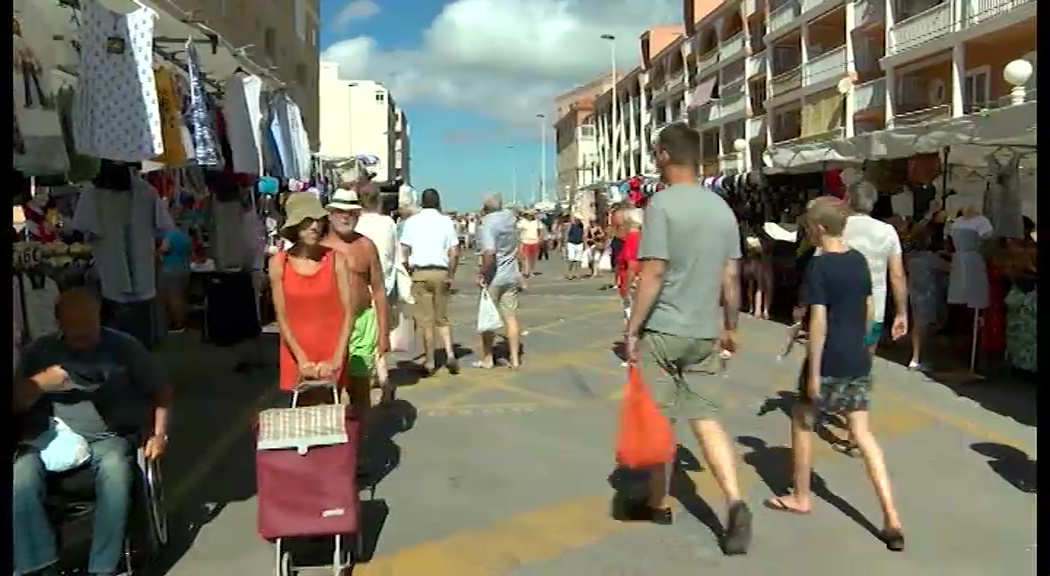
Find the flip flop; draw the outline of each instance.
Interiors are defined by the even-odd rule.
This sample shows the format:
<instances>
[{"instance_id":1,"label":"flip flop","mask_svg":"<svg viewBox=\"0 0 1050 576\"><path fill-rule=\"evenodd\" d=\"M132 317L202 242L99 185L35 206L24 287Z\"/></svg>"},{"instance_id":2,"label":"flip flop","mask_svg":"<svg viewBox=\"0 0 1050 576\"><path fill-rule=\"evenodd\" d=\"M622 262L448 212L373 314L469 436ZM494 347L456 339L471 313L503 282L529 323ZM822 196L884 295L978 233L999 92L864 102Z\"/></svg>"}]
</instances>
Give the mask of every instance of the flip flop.
<instances>
[{"instance_id":1,"label":"flip flop","mask_svg":"<svg viewBox=\"0 0 1050 576\"><path fill-rule=\"evenodd\" d=\"M487 364L481 361L475 361L472 363L472 367L478 369L489 370L494 368L496 364Z\"/></svg>"},{"instance_id":2,"label":"flip flop","mask_svg":"<svg viewBox=\"0 0 1050 576\"><path fill-rule=\"evenodd\" d=\"M810 511L805 511L790 507L783 502L782 497L777 496L763 501L763 505L767 508L774 511L789 513L797 515L806 515L810 514Z\"/></svg>"}]
</instances>

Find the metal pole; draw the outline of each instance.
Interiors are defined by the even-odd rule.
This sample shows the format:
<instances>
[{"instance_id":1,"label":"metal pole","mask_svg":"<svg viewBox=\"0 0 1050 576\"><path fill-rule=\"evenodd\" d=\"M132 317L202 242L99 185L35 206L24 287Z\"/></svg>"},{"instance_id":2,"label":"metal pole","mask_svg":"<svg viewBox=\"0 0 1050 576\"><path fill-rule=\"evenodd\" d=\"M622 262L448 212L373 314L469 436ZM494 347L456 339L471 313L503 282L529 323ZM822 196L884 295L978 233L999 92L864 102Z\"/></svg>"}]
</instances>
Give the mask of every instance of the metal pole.
<instances>
[{"instance_id":1,"label":"metal pole","mask_svg":"<svg viewBox=\"0 0 1050 576\"><path fill-rule=\"evenodd\" d=\"M540 118L541 142L540 180L541 201L546 203L547 197L546 159L547 149L546 150L547 143L545 117L541 115Z\"/></svg>"},{"instance_id":2,"label":"metal pole","mask_svg":"<svg viewBox=\"0 0 1050 576\"><path fill-rule=\"evenodd\" d=\"M611 50L612 100L612 130L613 152L613 173L611 179L617 179L620 157L619 151L616 145L618 144L618 115L617 110L619 105L617 91L617 65L615 36L610 40Z\"/></svg>"},{"instance_id":3,"label":"metal pole","mask_svg":"<svg viewBox=\"0 0 1050 576\"><path fill-rule=\"evenodd\" d=\"M514 146L507 146L511 154L511 159L512 167L511 165L512 186L511 205L516 206L517 204L517 182L518 178L517 176L516 155Z\"/></svg>"}]
</instances>

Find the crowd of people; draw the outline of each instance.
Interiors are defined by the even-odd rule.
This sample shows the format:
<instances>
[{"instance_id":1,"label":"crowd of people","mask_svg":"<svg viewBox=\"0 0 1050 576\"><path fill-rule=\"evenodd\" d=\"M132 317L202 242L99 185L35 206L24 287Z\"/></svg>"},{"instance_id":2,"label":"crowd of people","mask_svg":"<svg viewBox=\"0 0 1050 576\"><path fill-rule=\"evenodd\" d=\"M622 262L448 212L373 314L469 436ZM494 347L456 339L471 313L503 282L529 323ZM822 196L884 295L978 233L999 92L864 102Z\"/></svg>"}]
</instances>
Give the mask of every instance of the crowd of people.
<instances>
[{"instance_id":1,"label":"crowd of people","mask_svg":"<svg viewBox=\"0 0 1050 576\"><path fill-rule=\"evenodd\" d=\"M484 196L480 212L460 215L443 211L438 190L423 190L418 206L401 206L394 216L381 213L381 194L371 182L355 182L338 189L325 205L312 193L292 194L284 205L283 248L269 259L268 276L280 339L280 389L296 395L300 406L332 401L328 394L299 388L304 381L335 381L367 433L372 405L392 399L394 392L386 359L396 333L411 334L423 343L419 371L428 376L443 368L453 375L460 373L449 308L453 279L472 256L476 264L475 283L495 306L506 345L505 358L497 354L496 329L482 330L475 369L522 367L518 307L540 260L562 255L567 280L598 276L608 271L623 307L625 363L635 366L668 418L688 421L727 503L721 546L727 555L746 554L752 538L752 513L739 490L731 441L720 421L726 381L711 377L713 362L736 354L740 311L746 307L758 318L769 318L773 279L768 240L742 230L735 214L723 198L700 184L697 171L700 134L683 123L661 129L652 149L666 187L651 197L646 207L615 206L602 221L507 207L498 193ZM903 524L895 507L883 456L869 425L872 358L881 336L889 296L894 306L888 335L895 340L913 334L913 367L919 365L924 331L935 319L927 288L943 265L937 257L933 234L917 235L906 267L898 229L871 216L871 199L821 196L807 204L800 229L802 285L794 316L796 333L808 346L789 426L794 459L793 492L765 500L768 508L803 515L811 512L811 436L828 416L843 416L850 433L850 449L859 452L883 511L882 539L891 551L904 549ZM89 572L101 576L115 574L127 513L128 439L120 425L127 404L114 402L108 390L132 391L135 401L154 410L144 443L148 459L164 453L172 388L149 353L134 338L100 326L98 297L85 288L63 293L56 311L61 330L28 346L15 366L14 404L22 432L14 469L14 557L17 574L37 573L55 565L54 535L42 506L47 466L33 440L56 417L88 442L100 498ZM670 524L669 465L650 468L648 498L630 504L631 519ZM159 239L171 286L183 284L185 238L174 236Z\"/></svg>"}]
</instances>

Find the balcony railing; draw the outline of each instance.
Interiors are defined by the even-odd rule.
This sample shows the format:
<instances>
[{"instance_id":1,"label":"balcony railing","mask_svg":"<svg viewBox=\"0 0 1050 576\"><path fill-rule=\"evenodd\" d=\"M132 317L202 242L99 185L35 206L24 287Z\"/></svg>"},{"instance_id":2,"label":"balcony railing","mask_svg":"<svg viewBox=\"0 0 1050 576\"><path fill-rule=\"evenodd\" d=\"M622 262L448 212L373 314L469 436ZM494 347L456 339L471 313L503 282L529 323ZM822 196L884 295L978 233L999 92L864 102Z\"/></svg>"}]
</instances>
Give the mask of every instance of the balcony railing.
<instances>
[{"instance_id":1,"label":"balcony railing","mask_svg":"<svg viewBox=\"0 0 1050 576\"><path fill-rule=\"evenodd\" d=\"M800 3L796 0L788 0L770 14L768 26L768 33L772 33L780 29L790 25L796 21L800 15L801 11Z\"/></svg>"},{"instance_id":2,"label":"balcony railing","mask_svg":"<svg viewBox=\"0 0 1050 576\"><path fill-rule=\"evenodd\" d=\"M829 0L801 0L801 4L800 13L805 13L821 5Z\"/></svg>"},{"instance_id":3,"label":"balcony railing","mask_svg":"<svg viewBox=\"0 0 1050 576\"><path fill-rule=\"evenodd\" d=\"M745 43L745 36L742 30L728 39L722 41L719 51L720 57L723 62L743 52Z\"/></svg>"},{"instance_id":4,"label":"balcony railing","mask_svg":"<svg viewBox=\"0 0 1050 576\"><path fill-rule=\"evenodd\" d=\"M765 140L767 127L767 115L762 115L747 119L746 128L747 137L749 140L758 139Z\"/></svg>"},{"instance_id":5,"label":"balcony railing","mask_svg":"<svg viewBox=\"0 0 1050 576\"><path fill-rule=\"evenodd\" d=\"M883 21L885 14L885 4L884 0L854 0L854 20L852 24L854 28L863 26L878 21Z\"/></svg>"},{"instance_id":6,"label":"balcony railing","mask_svg":"<svg viewBox=\"0 0 1050 576\"><path fill-rule=\"evenodd\" d=\"M916 47L922 44L947 35L953 29L952 6L952 1L949 0L899 22L890 27L890 44L887 49L887 55L896 54Z\"/></svg>"},{"instance_id":7,"label":"balcony railing","mask_svg":"<svg viewBox=\"0 0 1050 576\"><path fill-rule=\"evenodd\" d=\"M670 77L667 83L667 90L670 91L683 87L685 83L685 74L684 70L670 76Z\"/></svg>"},{"instance_id":8,"label":"balcony railing","mask_svg":"<svg viewBox=\"0 0 1050 576\"><path fill-rule=\"evenodd\" d=\"M718 102L711 101L695 109L692 114L692 122L695 127L702 128L706 125L711 123L721 117L720 106Z\"/></svg>"},{"instance_id":9,"label":"balcony railing","mask_svg":"<svg viewBox=\"0 0 1050 576\"><path fill-rule=\"evenodd\" d=\"M756 76L764 76L766 72L766 68L768 59L768 51L764 51L748 58L746 64L746 74L748 78Z\"/></svg>"},{"instance_id":10,"label":"balcony railing","mask_svg":"<svg viewBox=\"0 0 1050 576\"><path fill-rule=\"evenodd\" d=\"M893 118L893 124L896 126L909 126L916 125L928 122L948 119L952 117L952 108L950 104L946 104L932 107L925 107L917 109L913 106L909 106L906 104L902 107L905 111L895 114Z\"/></svg>"},{"instance_id":11,"label":"balcony railing","mask_svg":"<svg viewBox=\"0 0 1050 576\"><path fill-rule=\"evenodd\" d=\"M731 65L722 69L721 74L721 80L720 85L724 86L744 81L747 77L745 73L746 69L744 61L740 61L738 65Z\"/></svg>"},{"instance_id":12,"label":"balcony railing","mask_svg":"<svg viewBox=\"0 0 1050 576\"><path fill-rule=\"evenodd\" d=\"M737 173L740 169L740 162L739 164L740 157L739 153L733 152L724 154L719 157L719 171L724 174L729 173Z\"/></svg>"},{"instance_id":13,"label":"balcony railing","mask_svg":"<svg viewBox=\"0 0 1050 576\"><path fill-rule=\"evenodd\" d=\"M822 54L806 62L803 68L803 85L808 87L835 79L841 79L846 74L846 46L841 46Z\"/></svg>"},{"instance_id":14,"label":"balcony railing","mask_svg":"<svg viewBox=\"0 0 1050 576\"><path fill-rule=\"evenodd\" d=\"M964 5L964 25L969 26L983 22L996 17L1030 2L1034 4L1035 0L968 0Z\"/></svg>"},{"instance_id":15,"label":"balcony railing","mask_svg":"<svg viewBox=\"0 0 1050 576\"><path fill-rule=\"evenodd\" d=\"M658 83L659 84L651 85L651 99L654 100L660 97L666 93L668 87L665 79L660 79Z\"/></svg>"},{"instance_id":16,"label":"balcony railing","mask_svg":"<svg viewBox=\"0 0 1050 576\"><path fill-rule=\"evenodd\" d=\"M728 90L723 90L720 102L720 113L722 118L737 114L744 113L747 108L747 100L743 88L743 83Z\"/></svg>"},{"instance_id":17,"label":"balcony railing","mask_svg":"<svg viewBox=\"0 0 1050 576\"><path fill-rule=\"evenodd\" d=\"M800 122L792 122L775 123L771 131L772 141L777 144L786 143L798 139L801 133L801 126Z\"/></svg>"},{"instance_id":18,"label":"balcony railing","mask_svg":"<svg viewBox=\"0 0 1050 576\"><path fill-rule=\"evenodd\" d=\"M800 88L802 84L802 71L800 66L794 69L774 77L770 83L770 97L775 97L780 96Z\"/></svg>"},{"instance_id":19,"label":"balcony railing","mask_svg":"<svg viewBox=\"0 0 1050 576\"><path fill-rule=\"evenodd\" d=\"M719 58L719 51L715 49L699 55L697 61L697 69L700 74L705 74L713 69L718 64Z\"/></svg>"},{"instance_id":20,"label":"balcony railing","mask_svg":"<svg viewBox=\"0 0 1050 576\"><path fill-rule=\"evenodd\" d=\"M866 83L855 86L852 93L854 112L860 112L870 110L885 109L886 100L885 79L877 79Z\"/></svg>"}]
</instances>

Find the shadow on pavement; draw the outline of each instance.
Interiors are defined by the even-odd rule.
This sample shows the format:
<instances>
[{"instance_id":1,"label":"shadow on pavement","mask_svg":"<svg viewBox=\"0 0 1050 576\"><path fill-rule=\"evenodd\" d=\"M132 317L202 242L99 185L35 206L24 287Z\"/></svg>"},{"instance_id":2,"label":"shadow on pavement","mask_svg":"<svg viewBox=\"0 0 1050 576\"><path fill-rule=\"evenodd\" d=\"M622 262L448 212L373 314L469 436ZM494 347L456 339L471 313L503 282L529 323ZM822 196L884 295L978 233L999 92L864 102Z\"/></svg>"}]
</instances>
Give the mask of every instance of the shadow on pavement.
<instances>
[{"instance_id":1,"label":"shadow on pavement","mask_svg":"<svg viewBox=\"0 0 1050 576\"><path fill-rule=\"evenodd\" d=\"M417 409L409 402L398 398L390 402L378 405L372 409L372 421L367 427L362 446L362 469L364 473L360 478L360 488L370 490L373 497L379 483L400 465L401 449L394 439L397 435L413 428L417 417Z\"/></svg>"},{"instance_id":2,"label":"shadow on pavement","mask_svg":"<svg viewBox=\"0 0 1050 576\"><path fill-rule=\"evenodd\" d=\"M341 543L344 554L344 562L348 554L354 565L366 563L373 558L381 531L389 515L389 507L384 499L363 499L360 503L361 540L359 550L357 535L345 535ZM310 538L295 538L282 541L282 547L291 554L294 566L303 573L330 574L335 552L335 538L330 536ZM348 576L353 573L353 567L348 571L342 573Z\"/></svg>"},{"instance_id":3,"label":"shadow on pavement","mask_svg":"<svg viewBox=\"0 0 1050 576\"><path fill-rule=\"evenodd\" d=\"M826 414L819 417L814 428L816 436L837 450L845 454L852 453L849 449L852 445L847 436L839 437L829 428L828 424L845 432L849 428L843 416ZM766 398L762 405L757 412L757 416L762 417L769 413L779 411L790 421L792 417L792 410L796 402L796 396L794 392L781 390L777 392L775 396Z\"/></svg>"},{"instance_id":4,"label":"shadow on pavement","mask_svg":"<svg viewBox=\"0 0 1050 576\"><path fill-rule=\"evenodd\" d=\"M790 448L782 446L769 446L764 440L750 436L739 436L736 442L752 450L742 458L752 467L770 490L774 496L784 496L791 493L793 472L792 453ZM814 495L837 509L860 526L876 537L880 537L880 529L849 503L831 491L826 482L819 474L813 472L811 480L811 488ZM862 468L858 465L858 471L862 472Z\"/></svg>"},{"instance_id":5,"label":"shadow on pavement","mask_svg":"<svg viewBox=\"0 0 1050 576\"><path fill-rule=\"evenodd\" d=\"M989 459L988 466L1004 480L1017 489L1026 493L1037 494L1037 461L1032 459L1022 451L1014 447L1002 444L990 442L971 443L971 449Z\"/></svg>"}]
</instances>

